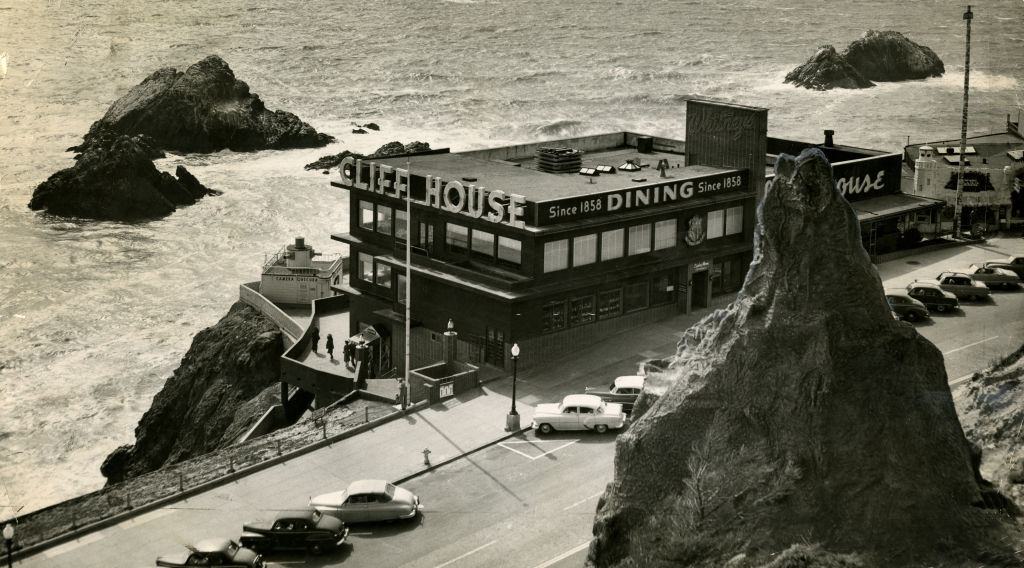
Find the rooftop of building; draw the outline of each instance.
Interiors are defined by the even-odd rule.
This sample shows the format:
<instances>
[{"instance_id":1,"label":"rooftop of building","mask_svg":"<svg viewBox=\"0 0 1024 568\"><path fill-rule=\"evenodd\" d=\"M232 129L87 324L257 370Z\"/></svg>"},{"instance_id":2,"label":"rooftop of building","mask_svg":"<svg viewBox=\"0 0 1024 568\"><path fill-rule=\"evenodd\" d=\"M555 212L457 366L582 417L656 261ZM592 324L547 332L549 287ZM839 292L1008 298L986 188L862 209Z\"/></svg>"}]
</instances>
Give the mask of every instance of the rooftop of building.
<instances>
[{"instance_id":1,"label":"rooftop of building","mask_svg":"<svg viewBox=\"0 0 1024 568\"><path fill-rule=\"evenodd\" d=\"M1002 168L1008 165L1016 167L1024 166L1024 134L1021 134L1016 123L1008 122L1006 131L968 136L965 155L969 166L975 167ZM929 146L935 149L937 154L948 166L957 166L959 161L960 138L911 144L906 147L907 154L916 158L919 149L923 146Z\"/></svg>"}]
</instances>

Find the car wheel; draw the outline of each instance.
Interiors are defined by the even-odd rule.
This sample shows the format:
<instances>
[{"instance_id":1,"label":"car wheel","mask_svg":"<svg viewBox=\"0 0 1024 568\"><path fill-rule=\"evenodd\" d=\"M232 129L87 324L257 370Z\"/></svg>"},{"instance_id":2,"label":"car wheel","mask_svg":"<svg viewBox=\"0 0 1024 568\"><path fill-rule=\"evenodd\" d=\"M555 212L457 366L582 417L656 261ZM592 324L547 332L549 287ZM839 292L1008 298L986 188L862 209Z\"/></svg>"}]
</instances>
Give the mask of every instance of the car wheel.
<instances>
[{"instance_id":1,"label":"car wheel","mask_svg":"<svg viewBox=\"0 0 1024 568\"><path fill-rule=\"evenodd\" d=\"M945 313L948 309L946 305L940 305L935 305L934 308L937 313Z\"/></svg>"},{"instance_id":2,"label":"car wheel","mask_svg":"<svg viewBox=\"0 0 1024 568\"><path fill-rule=\"evenodd\" d=\"M549 434L554 431L553 427L547 423L543 423L538 426L539 433L544 434Z\"/></svg>"},{"instance_id":3,"label":"car wheel","mask_svg":"<svg viewBox=\"0 0 1024 568\"><path fill-rule=\"evenodd\" d=\"M919 320L920 316L915 312L909 311L902 317L907 321L911 322L915 322Z\"/></svg>"},{"instance_id":4,"label":"car wheel","mask_svg":"<svg viewBox=\"0 0 1024 568\"><path fill-rule=\"evenodd\" d=\"M599 434L603 434L607 432L608 430L608 426L604 424L599 424L595 426L595 431Z\"/></svg>"}]
</instances>

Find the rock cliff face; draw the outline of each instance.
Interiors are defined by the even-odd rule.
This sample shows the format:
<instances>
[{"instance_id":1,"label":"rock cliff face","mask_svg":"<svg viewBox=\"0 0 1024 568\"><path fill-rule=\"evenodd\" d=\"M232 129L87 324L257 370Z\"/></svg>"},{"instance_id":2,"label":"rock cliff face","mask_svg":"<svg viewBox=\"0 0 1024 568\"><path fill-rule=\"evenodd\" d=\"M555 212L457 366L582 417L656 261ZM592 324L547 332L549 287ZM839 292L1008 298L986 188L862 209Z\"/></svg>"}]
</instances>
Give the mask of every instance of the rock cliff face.
<instances>
[{"instance_id":1,"label":"rock cliff face","mask_svg":"<svg viewBox=\"0 0 1024 568\"><path fill-rule=\"evenodd\" d=\"M858 219L835 188L827 158L816 149L778 159L775 179L758 211L754 259L740 294L728 308L714 312L686 332L665 371L651 375L634 411L636 421L617 439L614 480L599 503L589 561L595 566L904 566L1017 565L1022 534L1005 511L990 508L974 473L970 446L957 419L940 351L910 325L892 320L879 277L862 247ZM780 557L799 559L794 563L777 564Z\"/></svg>"},{"instance_id":2,"label":"rock cliff face","mask_svg":"<svg viewBox=\"0 0 1024 568\"><path fill-rule=\"evenodd\" d=\"M822 91L833 88L862 88L874 86L873 81L902 81L941 76L944 72L944 65L934 51L927 47L917 44L898 32L869 30L861 37L854 41L840 54L831 46L823 46L805 63L787 74L784 82Z\"/></svg>"},{"instance_id":3,"label":"rock cliff face","mask_svg":"<svg viewBox=\"0 0 1024 568\"><path fill-rule=\"evenodd\" d=\"M157 170L152 160L164 155L147 135L128 136L104 130L98 131L84 144L73 149L79 152L74 166L58 171L37 187L29 204L30 209L46 211L55 215L109 220L134 221L164 216L174 211L176 207L192 204L204 196L217 193L205 187L182 166L178 166L175 176Z\"/></svg>"},{"instance_id":4,"label":"rock cliff face","mask_svg":"<svg viewBox=\"0 0 1024 568\"><path fill-rule=\"evenodd\" d=\"M102 119L93 124L85 138L87 143L98 131L109 130L129 135L144 134L151 137L159 148L184 152L212 152L226 149L244 151L324 146L335 138L319 133L292 113L268 110L259 96L250 92L247 83L237 79L227 63L217 56L209 56L181 72L173 68L159 69L112 104Z\"/></svg>"},{"instance_id":5,"label":"rock cliff face","mask_svg":"<svg viewBox=\"0 0 1024 568\"><path fill-rule=\"evenodd\" d=\"M278 402L272 393L277 387L280 374L280 356L283 351L281 333L274 323L246 304L237 301L217 324L198 333L180 365L155 397L150 409L144 414L135 431L136 441L134 445L120 447L109 455L100 470L111 484L229 445L272 405Z\"/></svg>"}]
</instances>

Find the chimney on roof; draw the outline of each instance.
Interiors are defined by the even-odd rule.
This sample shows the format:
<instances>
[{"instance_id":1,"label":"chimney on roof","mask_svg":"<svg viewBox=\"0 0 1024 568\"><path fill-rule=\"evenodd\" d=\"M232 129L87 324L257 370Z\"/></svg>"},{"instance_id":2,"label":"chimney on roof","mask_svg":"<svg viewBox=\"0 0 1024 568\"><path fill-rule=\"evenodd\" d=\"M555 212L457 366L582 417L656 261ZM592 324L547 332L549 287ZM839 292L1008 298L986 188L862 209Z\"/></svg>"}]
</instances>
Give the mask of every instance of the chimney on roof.
<instances>
[{"instance_id":1,"label":"chimney on roof","mask_svg":"<svg viewBox=\"0 0 1024 568\"><path fill-rule=\"evenodd\" d=\"M823 131L825 136L824 147L834 147L834 142L833 138L835 131L831 129L827 129Z\"/></svg>"}]
</instances>

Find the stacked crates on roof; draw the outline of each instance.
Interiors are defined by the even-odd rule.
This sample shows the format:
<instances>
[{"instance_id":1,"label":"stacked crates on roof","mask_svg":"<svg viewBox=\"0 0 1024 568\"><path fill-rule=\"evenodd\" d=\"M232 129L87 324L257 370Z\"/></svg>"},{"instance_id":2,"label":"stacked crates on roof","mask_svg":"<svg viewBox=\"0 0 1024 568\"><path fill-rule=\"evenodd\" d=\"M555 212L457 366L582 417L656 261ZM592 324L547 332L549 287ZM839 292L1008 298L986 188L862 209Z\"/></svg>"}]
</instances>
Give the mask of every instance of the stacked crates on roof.
<instances>
[{"instance_id":1,"label":"stacked crates on roof","mask_svg":"<svg viewBox=\"0 0 1024 568\"><path fill-rule=\"evenodd\" d=\"M536 166L539 171L551 173L578 173L582 165L582 156L583 152L577 149L561 147L540 147L537 152L536 157Z\"/></svg>"}]
</instances>

